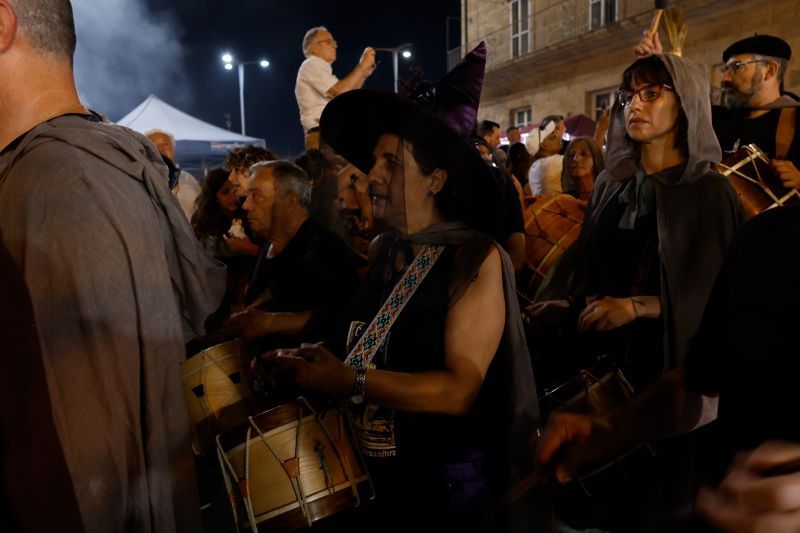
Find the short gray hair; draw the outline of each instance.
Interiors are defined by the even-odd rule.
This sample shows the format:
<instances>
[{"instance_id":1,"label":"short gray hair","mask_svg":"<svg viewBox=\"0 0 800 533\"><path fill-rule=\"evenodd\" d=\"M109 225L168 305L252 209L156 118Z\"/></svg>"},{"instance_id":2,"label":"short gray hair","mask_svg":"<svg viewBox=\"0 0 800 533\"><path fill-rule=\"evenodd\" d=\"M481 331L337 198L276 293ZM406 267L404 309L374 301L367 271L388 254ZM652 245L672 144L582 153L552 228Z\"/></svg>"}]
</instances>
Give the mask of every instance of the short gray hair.
<instances>
[{"instance_id":1,"label":"short gray hair","mask_svg":"<svg viewBox=\"0 0 800 533\"><path fill-rule=\"evenodd\" d=\"M153 129L148 131L144 134L149 140L152 134L159 134L164 135L169 138L173 148L173 150L176 146L176 141L173 135L166 131L159 129Z\"/></svg>"},{"instance_id":2,"label":"short gray hair","mask_svg":"<svg viewBox=\"0 0 800 533\"><path fill-rule=\"evenodd\" d=\"M776 57L757 54L753 54L753 59L756 60L776 63L777 65L776 77L778 82L782 85L784 80L785 73L788 67L788 61L782 58Z\"/></svg>"},{"instance_id":3,"label":"short gray hair","mask_svg":"<svg viewBox=\"0 0 800 533\"><path fill-rule=\"evenodd\" d=\"M76 47L76 36L73 12L70 0L13 0L11 4L20 28L32 47L50 54L67 58L72 63Z\"/></svg>"},{"instance_id":4,"label":"short gray hair","mask_svg":"<svg viewBox=\"0 0 800 533\"><path fill-rule=\"evenodd\" d=\"M310 48L314 41L317 35L321 31L328 31L325 26L320 26L311 28L307 31L303 39L302 48L304 56L308 58L311 54L310 53Z\"/></svg>"},{"instance_id":5,"label":"short gray hair","mask_svg":"<svg viewBox=\"0 0 800 533\"><path fill-rule=\"evenodd\" d=\"M295 193L298 197L300 205L307 209L311 206L311 188L307 174L303 169L290 161L282 160L275 160L273 161L265 161L254 164L250 168L251 176L263 169L271 169L276 179L276 182L280 185L282 193Z\"/></svg>"}]
</instances>

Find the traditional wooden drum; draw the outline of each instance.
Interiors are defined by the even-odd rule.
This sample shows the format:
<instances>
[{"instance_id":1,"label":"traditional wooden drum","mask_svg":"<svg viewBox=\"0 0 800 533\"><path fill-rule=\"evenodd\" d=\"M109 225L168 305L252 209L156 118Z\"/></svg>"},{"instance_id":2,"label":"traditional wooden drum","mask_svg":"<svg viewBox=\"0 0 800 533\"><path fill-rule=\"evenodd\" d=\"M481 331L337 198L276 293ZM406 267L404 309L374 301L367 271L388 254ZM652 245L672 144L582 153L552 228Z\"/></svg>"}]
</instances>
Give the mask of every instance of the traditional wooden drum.
<instances>
[{"instance_id":1,"label":"traditional wooden drum","mask_svg":"<svg viewBox=\"0 0 800 533\"><path fill-rule=\"evenodd\" d=\"M770 160L756 145L750 144L741 147L731 156L715 167L715 171L727 177L739 197L745 212L745 217L749 219L765 210L780 206L790 205L800 201L800 192L796 189L788 189L784 187L779 179L775 177L770 167Z\"/></svg>"},{"instance_id":2,"label":"traditional wooden drum","mask_svg":"<svg viewBox=\"0 0 800 533\"><path fill-rule=\"evenodd\" d=\"M196 453L205 455L214 450L214 437L218 434L238 426L250 415L257 411L251 403L251 394L246 382L247 368L251 357L244 345L238 341L229 341L204 350L186 360L180 367L185 399L194 436L193 445Z\"/></svg>"},{"instance_id":3,"label":"traditional wooden drum","mask_svg":"<svg viewBox=\"0 0 800 533\"><path fill-rule=\"evenodd\" d=\"M528 206L524 214L525 228L526 268L520 279L519 289L528 299L532 299L543 280L566 249L576 241L580 233L584 218L584 210L579 204L577 199L567 194L551 193L535 198L534 203Z\"/></svg>"},{"instance_id":4,"label":"traditional wooden drum","mask_svg":"<svg viewBox=\"0 0 800 533\"><path fill-rule=\"evenodd\" d=\"M237 528L248 527L254 531L288 531L312 525L316 521L360 504L362 495L372 496L372 486L345 415L333 407L317 413L303 397L250 418L247 422L223 435L217 436L217 452L229 493Z\"/></svg>"}]
</instances>

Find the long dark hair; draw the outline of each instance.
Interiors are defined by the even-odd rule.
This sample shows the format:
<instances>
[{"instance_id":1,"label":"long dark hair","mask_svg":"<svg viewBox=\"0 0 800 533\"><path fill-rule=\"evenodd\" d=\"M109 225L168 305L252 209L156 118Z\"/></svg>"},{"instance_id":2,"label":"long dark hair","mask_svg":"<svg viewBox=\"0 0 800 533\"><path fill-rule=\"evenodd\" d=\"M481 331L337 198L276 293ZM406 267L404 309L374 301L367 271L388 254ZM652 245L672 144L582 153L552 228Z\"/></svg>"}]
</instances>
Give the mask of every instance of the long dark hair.
<instances>
[{"instance_id":1,"label":"long dark hair","mask_svg":"<svg viewBox=\"0 0 800 533\"><path fill-rule=\"evenodd\" d=\"M688 120L682 106L681 100L672 77L663 61L657 56L650 56L640 59L635 62L624 71L620 90L633 90L634 82L649 84L666 84L673 88L679 107L678 117L675 126L675 142L674 147L680 150L686 158L689 154L688 141Z\"/></svg>"},{"instance_id":2,"label":"long dark hair","mask_svg":"<svg viewBox=\"0 0 800 533\"><path fill-rule=\"evenodd\" d=\"M570 150L575 143L582 142L586 144L592 154L593 160L593 166L594 178L596 179L605 168L605 163L601 148L595 140L591 137L585 136L580 136L572 139L567 147L562 167L562 175L561 180L563 192L573 195L577 192L577 185L569 170L569 162L568 158Z\"/></svg>"},{"instance_id":3,"label":"long dark hair","mask_svg":"<svg viewBox=\"0 0 800 533\"><path fill-rule=\"evenodd\" d=\"M195 203L196 209L191 219L191 227L199 240L209 236L221 236L230 227L230 220L221 209L217 199L217 194L227 180L229 173L222 168L215 168L210 171L203 182L201 191Z\"/></svg>"}]
</instances>

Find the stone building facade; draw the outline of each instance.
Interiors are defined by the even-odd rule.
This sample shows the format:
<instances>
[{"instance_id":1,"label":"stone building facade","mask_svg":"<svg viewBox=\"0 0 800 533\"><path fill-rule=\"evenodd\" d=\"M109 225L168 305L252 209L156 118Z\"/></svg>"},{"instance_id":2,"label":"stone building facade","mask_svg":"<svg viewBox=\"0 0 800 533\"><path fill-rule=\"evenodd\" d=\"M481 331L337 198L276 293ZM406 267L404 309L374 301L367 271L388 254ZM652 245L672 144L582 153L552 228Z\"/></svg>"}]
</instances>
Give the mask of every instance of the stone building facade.
<instances>
[{"instance_id":1,"label":"stone building facade","mask_svg":"<svg viewBox=\"0 0 800 533\"><path fill-rule=\"evenodd\" d=\"M623 71L634 59L632 51L643 30L649 28L654 8L654 0L462 0L461 49L452 52L450 58L455 59L482 41L486 41L488 51L487 66L479 117L499 122L503 127L535 123L548 114L582 113L595 119L603 105L612 102ZM755 33L767 33L782 37L792 45L794 54L785 78L785 89L800 94L800 33L796 30L800 17L800 0L674 0L671 4L682 9L688 29L682 55L708 66L712 87L720 82L721 53L732 42Z\"/></svg>"}]
</instances>

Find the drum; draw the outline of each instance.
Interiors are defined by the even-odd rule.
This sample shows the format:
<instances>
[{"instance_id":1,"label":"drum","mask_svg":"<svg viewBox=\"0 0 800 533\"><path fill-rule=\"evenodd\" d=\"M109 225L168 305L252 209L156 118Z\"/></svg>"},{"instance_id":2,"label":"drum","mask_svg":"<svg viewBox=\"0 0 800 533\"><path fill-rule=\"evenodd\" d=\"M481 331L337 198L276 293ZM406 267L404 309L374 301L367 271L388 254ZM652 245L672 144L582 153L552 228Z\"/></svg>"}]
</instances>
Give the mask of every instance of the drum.
<instances>
[{"instance_id":1,"label":"drum","mask_svg":"<svg viewBox=\"0 0 800 533\"><path fill-rule=\"evenodd\" d=\"M630 402L634 395L634 389L622 371L608 357L604 357L589 369L582 370L575 376L565 382L545 391L539 402L543 409L550 412L559 411L592 415L604 415ZM627 468L638 469L648 464L656 452L651 444L641 444L626 451L612 460L584 471L576 473L575 477L586 495L590 497L597 487L605 488L619 481L619 478L628 478Z\"/></svg>"},{"instance_id":2,"label":"drum","mask_svg":"<svg viewBox=\"0 0 800 533\"><path fill-rule=\"evenodd\" d=\"M194 436L193 445L196 454L206 455L214 450L214 438L217 434L233 428L245 421L249 415L257 411L252 404L250 391L247 385L247 371L251 355L239 341L231 341L208 348L191 357L181 364L181 374L185 399Z\"/></svg>"},{"instance_id":3,"label":"drum","mask_svg":"<svg viewBox=\"0 0 800 533\"><path fill-rule=\"evenodd\" d=\"M773 207L790 205L800 201L800 193L795 189L786 189L771 171L769 158L755 144L749 144L741 147L731 156L715 167L715 171L727 177L740 199L747 219Z\"/></svg>"},{"instance_id":4,"label":"drum","mask_svg":"<svg viewBox=\"0 0 800 533\"><path fill-rule=\"evenodd\" d=\"M584 210L579 204L577 199L567 194L552 193L535 198L534 203L528 206L524 214L525 228L526 268L519 278L519 289L528 299L532 299L547 274L566 249L576 241L579 236L584 218Z\"/></svg>"},{"instance_id":5,"label":"drum","mask_svg":"<svg viewBox=\"0 0 800 533\"><path fill-rule=\"evenodd\" d=\"M316 521L360 504L362 493L372 497L370 479L354 441L345 415L334 407L317 413L303 397L270 410L248 419L246 423L223 435L217 437L217 450L237 525L249 527L254 531L288 531L312 525Z\"/></svg>"}]
</instances>

